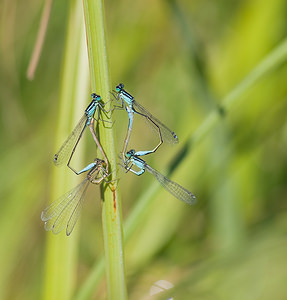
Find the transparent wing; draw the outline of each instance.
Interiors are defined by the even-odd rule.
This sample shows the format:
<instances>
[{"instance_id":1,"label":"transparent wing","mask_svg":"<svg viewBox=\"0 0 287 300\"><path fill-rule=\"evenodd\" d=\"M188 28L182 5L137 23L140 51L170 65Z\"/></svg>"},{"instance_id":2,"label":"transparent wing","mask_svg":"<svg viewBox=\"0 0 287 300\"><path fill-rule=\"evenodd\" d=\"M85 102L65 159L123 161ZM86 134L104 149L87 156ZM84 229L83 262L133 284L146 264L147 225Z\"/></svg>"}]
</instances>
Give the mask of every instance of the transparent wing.
<instances>
[{"instance_id":1,"label":"transparent wing","mask_svg":"<svg viewBox=\"0 0 287 300\"><path fill-rule=\"evenodd\" d=\"M196 198L191 192L184 188L180 185L170 180L160 173L148 165L146 164L145 166L146 170L156 177L156 178L162 186L174 196L180 200L187 203L191 205L196 203Z\"/></svg>"},{"instance_id":2,"label":"transparent wing","mask_svg":"<svg viewBox=\"0 0 287 300\"><path fill-rule=\"evenodd\" d=\"M82 205L83 198L89 184L88 178L84 180L74 188L56 200L43 211L41 215L41 218L45 223L44 227L46 231L50 230L55 234L59 233L66 225L67 227L67 232L71 233L74 227L79 215ZM71 217L73 220L71 223ZM69 226L69 232L68 230Z\"/></svg>"},{"instance_id":3,"label":"transparent wing","mask_svg":"<svg viewBox=\"0 0 287 300\"><path fill-rule=\"evenodd\" d=\"M156 118L150 113L142 106L134 100L133 105L134 108L136 112L138 112L146 116L153 128L157 129L158 128L154 125L156 124L160 129L162 136L163 140L169 143L175 144L173 143L178 143L178 138L176 134L160 121Z\"/></svg>"},{"instance_id":4,"label":"transparent wing","mask_svg":"<svg viewBox=\"0 0 287 300\"><path fill-rule=\"evenodd\" d=\"M72 132L65 141L60 148L54 157L54 164L57 166L61 166L62 164L67 162L70 157L71 153L77 142L81 136L86 126L87 116L84 114Z\"/></svg>"},{"instance_id":5,"label":"transparent wing","mask_svg":"<svg viewBox=\"0 0 287 300\"><path fill-rule=\"evenodd\" d=\"M68 221L66 229L66 235L69 236L73 230L78 219L80 215L81 210L83 205L84 198L84 194L87 188L86 188L80 199L77 203ZM88 187L88 184L87 185Z\"/></svg>"}]
</instances>

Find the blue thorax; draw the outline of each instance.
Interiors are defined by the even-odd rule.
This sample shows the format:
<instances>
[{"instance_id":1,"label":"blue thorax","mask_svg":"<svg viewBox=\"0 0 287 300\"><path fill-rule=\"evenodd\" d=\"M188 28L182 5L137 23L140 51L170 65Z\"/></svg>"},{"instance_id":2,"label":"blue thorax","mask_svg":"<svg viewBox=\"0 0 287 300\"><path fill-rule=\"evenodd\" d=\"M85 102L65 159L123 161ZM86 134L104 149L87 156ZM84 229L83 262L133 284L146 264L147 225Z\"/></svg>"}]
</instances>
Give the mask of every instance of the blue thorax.
<instances>
[{"instance_id":1,"label":"blue thorax","mask_svg":"<svg viewBox=\"0 0 287 300\"><path fill-rule=\"evenodd\" d=\"M87 108L86 107L85 114L88 120L88 124L89 122L93 116L96 110L96 109L100 103L101 99L101 96L98 95L94 93L92 94L91 95L93 99Z\"/></svg>"},{"instance_id":2,"label":"blue thorax","mask_svg":"<svg viewBox=\"0 0 287 300\"><path fill-rule=\"evenodd\" d=\"M125 90L124 91L124 86L122 83L117 86L116 87L116 91L121 99L124 101L130 106L133 104L134 98L134 97Z\"/></svg>"}]
</instances>

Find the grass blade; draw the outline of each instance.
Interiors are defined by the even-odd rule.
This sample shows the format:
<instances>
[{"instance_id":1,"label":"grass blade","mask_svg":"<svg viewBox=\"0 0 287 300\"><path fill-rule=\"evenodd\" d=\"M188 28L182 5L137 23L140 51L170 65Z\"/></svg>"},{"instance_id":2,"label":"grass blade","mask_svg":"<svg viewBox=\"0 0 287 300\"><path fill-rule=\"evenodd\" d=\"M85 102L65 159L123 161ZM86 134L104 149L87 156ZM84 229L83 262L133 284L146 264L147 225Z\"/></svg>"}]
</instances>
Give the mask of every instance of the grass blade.
<instances>
[{"instance_id":1,"label":"grass blade","mask_svg":"<svg viewBox=\"0 0 287 300\"><path fill-rule=\"evenodd\" d=\"M125 274L124 261L123 236L122 224L121 205L119 198L119 190L114 181L105 191L102 191L103 198L102 217L104 237L108 298L111 299L126 299L127 295ZM110 90L106 45L105 29L103 0L84 0L84 7L87 39L92 90L101 96L106 103L110 98ZM106 128L100 126L99 131L101 144L109 160L112 180L116 180L116 158L115 149L113 128ZM107 116L101 116L105 120Z\"/></svg>"}]
</instances>

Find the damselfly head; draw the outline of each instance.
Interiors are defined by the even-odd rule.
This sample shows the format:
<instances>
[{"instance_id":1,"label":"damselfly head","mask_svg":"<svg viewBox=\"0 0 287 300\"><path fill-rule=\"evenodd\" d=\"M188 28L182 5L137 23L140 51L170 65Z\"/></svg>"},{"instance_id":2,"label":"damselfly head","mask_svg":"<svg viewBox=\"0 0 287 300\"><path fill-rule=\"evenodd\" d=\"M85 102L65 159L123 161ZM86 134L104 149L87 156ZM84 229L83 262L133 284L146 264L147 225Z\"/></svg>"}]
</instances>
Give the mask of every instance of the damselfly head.
<instances>
[{"instance_id":1,"label":"damselfly head","mask_svg":"<svg viewBox=\"0 0 287 300\"><path fill-rule=\"evenodd\" d=\"M97 165L104 165L105 163L105 161L101 159L97 158L94 159L96 160L94 160Z\"/></svg>"},{"instance_id":2,"label":"damselfly head","mask_svg":"<svg viewBox=\"0 0 287 300\"><path fill-rule=\"evenodd\" d=\"M100 101L101 100L101 96L96 94L97 93L92 93L91 95L92 99L96 101Z\"/></svg>"},{"instance_id":3,"label":"damselfly head","mask_svg":"<svg viewBox=\"0 0 287 300\"><path fill-rule=\"evenodd\" d=\"M135 150L133 149L129 150L126 154L126 157L129 158L130 158L135 154Z\"/></svg>"},{"instance_id":4,"label":"damselfly head","mask_svg":"<svg viewBox=\"0 0 287 300\"><path fill-rule=\"evenodd\" d=\"M120 83L120 84L116 86L116 92L119 92L123 90L124 86L124 84Z\"/></svg>"}]
</instances>

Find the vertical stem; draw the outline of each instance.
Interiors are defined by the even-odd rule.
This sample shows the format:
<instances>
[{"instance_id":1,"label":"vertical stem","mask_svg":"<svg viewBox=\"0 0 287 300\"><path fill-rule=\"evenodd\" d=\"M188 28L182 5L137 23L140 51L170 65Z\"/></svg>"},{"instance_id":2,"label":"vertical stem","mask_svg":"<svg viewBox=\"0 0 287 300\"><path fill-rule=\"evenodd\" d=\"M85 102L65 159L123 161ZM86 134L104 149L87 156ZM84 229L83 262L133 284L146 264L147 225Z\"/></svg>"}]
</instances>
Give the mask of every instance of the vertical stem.
<instances>
[{"instance_id":1,"label":"vertical stem","mask_svg":"<svg viewBox=\"0 0 287 300\"><path fill-rule=\"evenodd\" d=\"M112 126L100 122L100 141L109 160L111 174L110 178L111 182L108 187L102 192L103 198L102 216L105 250L106 274L107 278L108 298L120 300L127 299L126 281L125 277L122 222L121 205L119 198L119 191L115 184L116 174L116 159L114 139L114 135ZM104 9L103 0L83 0L85 17L87 39L91 81L92 91L102 96L102 98L106 103L110 98L110 88L107 55L105 35ZM102 118L107 120L103 113ZM110 115L108 120L111 121Z\"/></svg>"}]
</instances>

